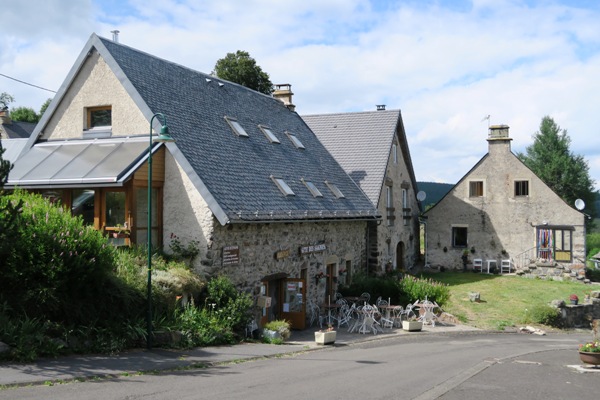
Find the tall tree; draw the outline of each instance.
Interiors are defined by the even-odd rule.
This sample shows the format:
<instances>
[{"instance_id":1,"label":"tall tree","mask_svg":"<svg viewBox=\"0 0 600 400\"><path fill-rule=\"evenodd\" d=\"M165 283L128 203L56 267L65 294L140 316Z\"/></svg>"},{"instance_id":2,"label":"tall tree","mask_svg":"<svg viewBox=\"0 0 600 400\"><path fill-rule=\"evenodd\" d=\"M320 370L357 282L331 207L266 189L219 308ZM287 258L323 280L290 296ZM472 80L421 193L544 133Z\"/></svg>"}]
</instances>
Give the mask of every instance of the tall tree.
<instances>
[{"instance_id":1,"label":"tall tree","mask_svg":"<svg viewBox=\"0 0 600 400\"><path fill-rule=\"evenodd\" d=\"M534 141L532 145L528 146L525 154L519 153L518 157L542 180L569 205L573 205L576 199L583 199L586 205L585 213L592 215L596 214L594 202L595 198L594 182L590 177L588 164L583 156L574 154L570 151L571 140L566 130L560 128L549 115L542 118L539 130L533 136Z\"/></svg>"},{"instance_id":2,"label":"tall tree","mask_svg":"<svg viewBox=\"0 0 600 400\"><path fill-rule=\"evenodd\" d=\"M227 53L226 57L218 60L214 68L213 74L220 78L228 80L265 94L271 94L274 90L272 82L270 80L269 75L265 72L257 65L255 60L245 51L238 50L236 53Z\"/></svg>"},{"instance_id":3,"label":"tall tree","mask_svg":"<svg viewBox=\"0 0 600 400\"><path fill-rule=\"evenodd\" d=\"M52 98L48 98L42 105L40 109L39 115L40 119L42 119L41 118L48 107L52 100Z\"/></svg>"},{"instance_id":4,"label":"tall tree","mask_svg":"<svg viewBox=\"0 0 600 400\"><path fill-rule=\"evenodd\" d=\"M0 109L4 108L9 106L10 103L14 102L14 97L11 95L5 92L1 92L3 93L0 93Z\"/></svg>"},{"instance_id":5,"label":"tall tree","mask_svg":"<svg viewBox=\"0 0 600 400\"><path fill-rule=\"evenodd\" d=\"M35 111L35 110L29 107L17 107L10 110L10 116L11 120L16 121L36 123L39 121L40 117Z\"/></svg>"}]
</instances>

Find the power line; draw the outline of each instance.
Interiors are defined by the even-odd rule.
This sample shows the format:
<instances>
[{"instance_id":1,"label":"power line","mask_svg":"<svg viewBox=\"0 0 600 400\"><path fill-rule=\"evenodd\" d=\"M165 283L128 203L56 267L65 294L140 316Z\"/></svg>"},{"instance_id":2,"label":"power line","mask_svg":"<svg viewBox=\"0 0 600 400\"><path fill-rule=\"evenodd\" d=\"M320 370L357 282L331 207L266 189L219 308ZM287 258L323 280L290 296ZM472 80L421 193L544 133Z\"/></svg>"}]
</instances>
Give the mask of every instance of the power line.
<instances>
[{"instance_id":1,"label":"power line","mask_svg":"<svg viewBox=\"0 0 600 400\"><path fill-rule=\"evenodd\" d=\"M24 84L40 89L54 93L56 93L56 91L41 87L24 81L8 76L4 74L0 73L0 76L6 77L7 78Z\"/></svg>"}]
</instances>

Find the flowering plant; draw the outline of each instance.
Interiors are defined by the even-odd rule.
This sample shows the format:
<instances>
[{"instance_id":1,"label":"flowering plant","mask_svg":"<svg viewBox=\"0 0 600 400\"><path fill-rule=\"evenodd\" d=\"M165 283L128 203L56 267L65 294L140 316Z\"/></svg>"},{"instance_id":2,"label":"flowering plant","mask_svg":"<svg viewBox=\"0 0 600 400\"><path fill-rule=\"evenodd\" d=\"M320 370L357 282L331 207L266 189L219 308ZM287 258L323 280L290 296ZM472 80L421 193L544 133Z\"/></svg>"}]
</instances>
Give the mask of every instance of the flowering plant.
<instances>
[{"instance_id":1,"label":"flowering plant","mask_svg":"<svg viewBox=\"0 0 600 400\"><path fill-rule=\"evenodd\" d=\"M323 330L319 330L319 332L329 332L334 331L334 329L332 325L330 324L328 324L328 328Z\"/></svg>"},{"instance_id":2,"label":"flowering plant","mask_svg":"<svg viewBox=\"0 0 600 400\"><path fill-rule=\"evenodd\" d=\"M316 273L314 277L316 282L318 283L320 280L325 278L329 276L329 275L324 274L321 270L320 272Z\"/></svg>"},{"instance_id":3,"label":"flowering plant","mask_svg":"<svg viewBox=\"0 0 600 400\"><path fill-rule=\"evenodd\" d=\"M600 353L600 340L596 340L583 344L579 345L579 351L581 352Z\"/></svg>"}]
</instances>

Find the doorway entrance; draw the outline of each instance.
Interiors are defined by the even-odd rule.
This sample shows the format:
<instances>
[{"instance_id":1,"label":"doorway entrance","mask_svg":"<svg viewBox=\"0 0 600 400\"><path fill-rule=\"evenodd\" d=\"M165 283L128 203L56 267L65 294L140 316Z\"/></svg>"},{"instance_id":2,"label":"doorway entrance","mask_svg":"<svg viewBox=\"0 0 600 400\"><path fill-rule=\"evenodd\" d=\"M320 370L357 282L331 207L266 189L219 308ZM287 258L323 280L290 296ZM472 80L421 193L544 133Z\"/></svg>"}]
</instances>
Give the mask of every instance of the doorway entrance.
<instances>
[{"instance_id":1,"label":"doorway entrance","mask_svg":"<svg viewBox=\"0 0 600 400\"><path fill-rule=\"evenodd\" d=\"M404 243L399 241L396 247L396 265L397 269L402 271L405 269L404 260Z\"/></svg>"},{"instance_id":2,"label":"doorway entrance","mask_svg":"<svg viewBox=\"0 0 600 400\"><path fill-rule=\"evenodd\" d=\"M266 296L271 298L270 307L264 308L261 317L261 326L272 320L283 319L290 322L292 329L303 330L306 326L306 284L304 279L300 278L290 278L285 274L276 274L264 278L262 282L263 290Z\"/></svg>"}]
</instances>

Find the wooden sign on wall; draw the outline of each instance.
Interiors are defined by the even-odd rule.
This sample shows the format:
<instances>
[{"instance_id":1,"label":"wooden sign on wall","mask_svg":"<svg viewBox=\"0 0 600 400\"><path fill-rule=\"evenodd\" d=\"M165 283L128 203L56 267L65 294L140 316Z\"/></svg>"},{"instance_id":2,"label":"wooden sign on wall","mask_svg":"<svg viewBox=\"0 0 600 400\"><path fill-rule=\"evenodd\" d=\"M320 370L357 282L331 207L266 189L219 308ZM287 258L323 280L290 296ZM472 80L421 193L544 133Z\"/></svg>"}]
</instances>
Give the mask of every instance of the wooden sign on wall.
<instances>
[{"instance_id":1,"label":"wooden sign on wall","mask_svg":"<svg viewBox=\"0 0 600 400\"><path fill-rule=\"evenodd\" d=\"M239 264L240 261L239 246L226 246L222 248L224 249L223 250L222 259L223 257L222 265L224 266L231 265L235 265Z\"/></svg>"}]
</instances>

